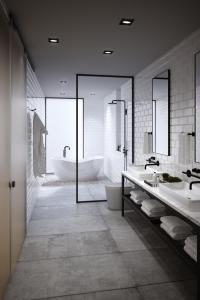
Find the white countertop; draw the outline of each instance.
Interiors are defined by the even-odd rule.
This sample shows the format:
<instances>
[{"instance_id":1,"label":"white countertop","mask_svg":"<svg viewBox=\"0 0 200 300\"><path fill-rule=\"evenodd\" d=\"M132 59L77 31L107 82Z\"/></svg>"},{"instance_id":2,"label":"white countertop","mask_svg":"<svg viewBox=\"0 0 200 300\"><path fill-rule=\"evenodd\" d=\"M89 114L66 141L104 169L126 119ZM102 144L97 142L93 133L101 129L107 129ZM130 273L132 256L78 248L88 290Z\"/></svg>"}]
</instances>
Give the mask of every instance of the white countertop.
<instances>
[{"instance_id":1,"label":"white countertop","mask_svg":"<svg viewBox=\"0 0 200 300\"><path fill-rule=\"evenodd\" d=\"M182 205L174 200L162 191L158 188L160 187L152 187L148 185L142 180L137 179L134 175L127 171L123 171L122 174L124 175L139 186L159 199L164 203L168 205L168 206L172 208L176 211L181 214L195 224L199 226L200 226L200 211L196 212L191 211L187 209L184 205Z\"/></svg>"}]
</instances>

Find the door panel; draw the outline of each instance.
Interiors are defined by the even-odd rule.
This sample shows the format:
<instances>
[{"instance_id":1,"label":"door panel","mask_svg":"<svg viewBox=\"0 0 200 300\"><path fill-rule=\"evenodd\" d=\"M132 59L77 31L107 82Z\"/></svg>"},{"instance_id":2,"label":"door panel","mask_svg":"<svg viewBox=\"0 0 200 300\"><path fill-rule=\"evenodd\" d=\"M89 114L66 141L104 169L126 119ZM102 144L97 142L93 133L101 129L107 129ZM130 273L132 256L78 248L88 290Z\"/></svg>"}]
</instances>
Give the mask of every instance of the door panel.
<instances>
[{"instance_id":1,"label":"door panel","mask_svg":"<svg viewBox=\"0 0 200 300\"><path fill-rule=\"evenodd\" d=\"M4 298L3 297L3 291L5 288L10 272L10 190L8 186L9 179L10 175L10 155L9 151L10 147L9 124L10 119L9 92L9 29L8 25L3 19L0 11L0 79L0 299Z\"/></svg>"},{"instance_id":2,"label":"door panel","mask_svg":"<svg viewBox=\"0 0 200 300\"><path fill-rule=\"evenodd\" d=\"M11 189L11 269L13 270L21 248L25 235L25 222L26 184L25 170L26 154L26 118L25 83L25 66L24 49L16 31L12 28L11 33L11 180L15 181L16 183L15 187Z\"/></svg>"}]
</instances>

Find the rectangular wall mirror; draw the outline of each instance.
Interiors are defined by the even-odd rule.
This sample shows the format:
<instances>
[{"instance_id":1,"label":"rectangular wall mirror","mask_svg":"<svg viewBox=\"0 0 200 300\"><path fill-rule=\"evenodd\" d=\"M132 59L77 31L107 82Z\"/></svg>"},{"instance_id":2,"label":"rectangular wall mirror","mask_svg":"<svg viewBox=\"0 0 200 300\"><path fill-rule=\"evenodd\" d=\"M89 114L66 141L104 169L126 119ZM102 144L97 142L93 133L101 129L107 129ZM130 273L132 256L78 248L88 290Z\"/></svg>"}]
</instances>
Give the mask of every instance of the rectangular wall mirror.
<instances>
[{"instance_id":1,"label":"rectangular wall mirror","mask_svg":"<svg viewBox=\"0 0 200 300\"><path fill-rule=\"evenodd\" d=\"M153 152L159 154L170 155L170 70L166 70L152 79L152 122L153 144Z\"/></svg>"},{"instance_id":2,"label":"rectangular wall mirror","mask_svg":"<svg viewBox=\"0 0 200 300\"><path fill-rule=\"evenodd\" d=\"M199 119L200 113L200 52L199 52L195 54L195 134L196 138L195 149L195 162L196 162L200 163L200 117Z\"/></svg>"}]
</instances>

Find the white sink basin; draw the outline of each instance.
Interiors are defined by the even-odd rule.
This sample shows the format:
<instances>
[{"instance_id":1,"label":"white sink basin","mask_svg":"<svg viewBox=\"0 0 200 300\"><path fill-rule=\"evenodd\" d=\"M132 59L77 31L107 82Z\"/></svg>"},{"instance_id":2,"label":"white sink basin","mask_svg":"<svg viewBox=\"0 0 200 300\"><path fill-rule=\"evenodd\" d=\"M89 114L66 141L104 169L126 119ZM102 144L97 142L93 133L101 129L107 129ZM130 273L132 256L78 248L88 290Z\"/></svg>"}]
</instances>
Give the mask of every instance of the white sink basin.
<instances>
[{"instance_id":1,"label":"white sink basin","mask_svg":"<svg viewBox=\"0 0 200 300\"><path fill-rule=\"evenodd\" d=\"M147 168L146 171L144 165L137 165L139 166L135 165L137 166L132 166L128 167L128 172L129 172L135 177L140 180L151 180L154 172L152 172L154 171Z\"/></svg>"},{"instance_id":2,"label":"white sink basin","mask_svg":"<svg viewBox=\"0 0 200 300\"><path fill-rule=\"evenodd\" d=\"M191 211L200 211L200 190L197 186L193 186L191 191L190 189L189 191L189 184L185 182L180 182L182 183L168 183L160 184L159 187L160 191L164 192L165 194L169 195L170 199L185 206L185 207Z\"/></svg>"}]
</instances>

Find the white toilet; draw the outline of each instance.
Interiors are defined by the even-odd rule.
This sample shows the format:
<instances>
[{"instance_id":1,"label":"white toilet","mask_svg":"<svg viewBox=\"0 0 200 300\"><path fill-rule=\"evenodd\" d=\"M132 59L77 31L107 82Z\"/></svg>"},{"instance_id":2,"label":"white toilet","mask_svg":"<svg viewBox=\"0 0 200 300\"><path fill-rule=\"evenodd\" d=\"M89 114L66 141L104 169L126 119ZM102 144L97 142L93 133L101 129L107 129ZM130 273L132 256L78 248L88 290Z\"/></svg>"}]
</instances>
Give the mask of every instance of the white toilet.
<instances>
[{"instance_id":1,"label":"white toilet","mask_svg":"<svg viewBox=\"0 0 200 300\"><path fill-rule=\"evenodd\" d=\"M106 184L105 188L106 190L106 196L108 207L111 210L120 210L122 206L122 202L121 198L122 198L121 184L120 182L118 183L112 183ZM125 185L125 194L129 194L130 192L134 187L129 185Z\"/></svg>"}]
</instances>

